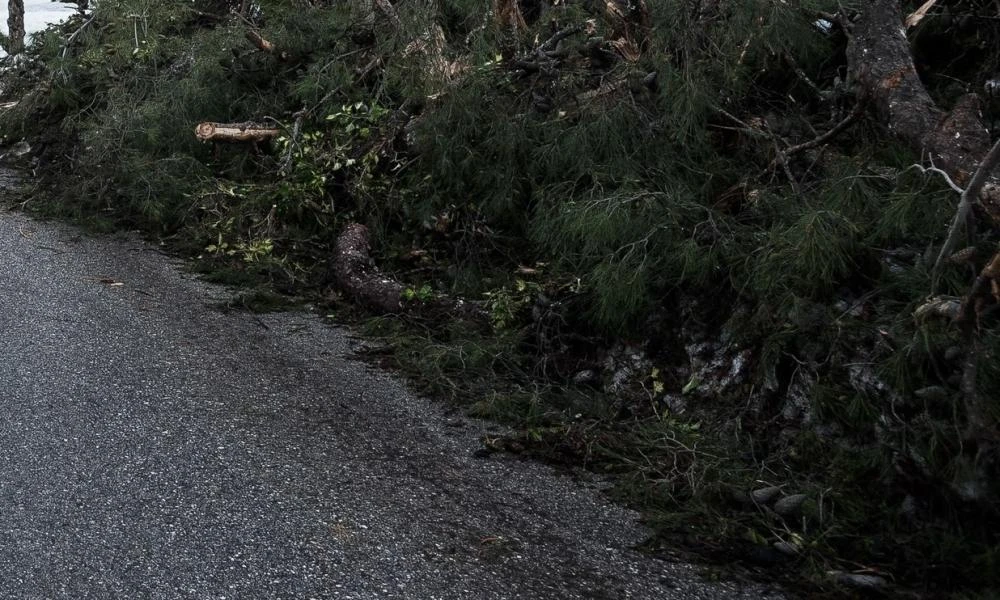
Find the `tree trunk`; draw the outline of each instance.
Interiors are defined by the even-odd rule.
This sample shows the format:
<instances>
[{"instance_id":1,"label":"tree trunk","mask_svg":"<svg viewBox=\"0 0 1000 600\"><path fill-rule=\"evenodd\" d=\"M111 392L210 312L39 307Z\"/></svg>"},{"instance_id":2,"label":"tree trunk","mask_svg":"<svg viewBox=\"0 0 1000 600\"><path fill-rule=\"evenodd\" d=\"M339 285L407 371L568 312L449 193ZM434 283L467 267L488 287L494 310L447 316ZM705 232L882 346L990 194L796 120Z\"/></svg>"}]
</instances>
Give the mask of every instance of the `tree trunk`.
<instances>
[{"instance_id":1,"label":"tree trunk","mask_svg":"<svg viewBox=\"0 0 1000 600\"><path fill-rule=\"evenodd\" d=\"M24 17L24 4L23 0L8 0L8 35L6 51L10 55L20 54L24 49L25 36Z\"/></svg>"},{"instance_id":2,"label":"tree trunk","mask_svg":"<svg viewBox=\"0 0 1000 600\"><path fill-rule=\"evenodd\" d=\"M990 135L980 118L980 101L975 94L963 95L949 113L937 106L926 90L917 73L903 23L904 19L898 0L870 0L866 4L853 28L847 54L850 72L859 86L860 94L872 99L881 118L892 134L915 150L928 157L960 186L966 186L990 148ZM1000 177L992 175L979 195L979 200L995 227L1000 227Z\"/></svg>"},{"instance_id":3,"label":"tree trunk","mask_svg":"<svg viewBox=\"0 0 1000 600\"><path fill-rule=\"evenodd\" d=\"M1000 144L991 152L991 136L981 120L979 97L971 93L960 98L949 113L934 102L921 81L915 67L898 0L868 0L852 30L847 55L851 75L858 84L860 94L873 100L880 117L893 135L929 159L965 191L934 270L946 259L970 210L977 200L994 228L1000 228L1000 174L994 172L1000 151ZM997 438L996 423L977 391L976 370L982 347L977 332L981 302L992 305L996 300L990 292L1000 288L1000 253L983 270L969 295L963 300L959 320L968 344L961 385L967 422L965 440L981 442L980 452L994 452Z\"/></svg>"}]
</instances>

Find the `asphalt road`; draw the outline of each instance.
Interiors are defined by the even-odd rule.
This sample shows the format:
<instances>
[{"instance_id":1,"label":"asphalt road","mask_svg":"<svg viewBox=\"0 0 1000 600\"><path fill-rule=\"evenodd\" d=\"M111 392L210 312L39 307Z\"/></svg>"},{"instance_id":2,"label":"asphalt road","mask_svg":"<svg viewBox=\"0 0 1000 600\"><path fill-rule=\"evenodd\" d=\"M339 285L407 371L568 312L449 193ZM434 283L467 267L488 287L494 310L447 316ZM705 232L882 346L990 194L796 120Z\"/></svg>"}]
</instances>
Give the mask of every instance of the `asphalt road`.
<instances>
[{"instance_id":1,"label":"asphalt road","mask_svg":"<svg viewBox=\"0 0 1000 600\"><path fill-rule=\"evenodd\" d=\"M762 588L702 582L693 567L654 560L629 550L645 536L633 513L608 504L593 485L558 475L546 467L507 456L474 457L485 423L456 421L431 402L412 395L398 381L351 358L356 343L346 332L305 313L256 316L215 309L230 293L184 274L172 261L137 239L91 238L72 229L0 211L0 598L239 598L586 599L761 598L769 595Z\"/></svg>"}]
</instances>

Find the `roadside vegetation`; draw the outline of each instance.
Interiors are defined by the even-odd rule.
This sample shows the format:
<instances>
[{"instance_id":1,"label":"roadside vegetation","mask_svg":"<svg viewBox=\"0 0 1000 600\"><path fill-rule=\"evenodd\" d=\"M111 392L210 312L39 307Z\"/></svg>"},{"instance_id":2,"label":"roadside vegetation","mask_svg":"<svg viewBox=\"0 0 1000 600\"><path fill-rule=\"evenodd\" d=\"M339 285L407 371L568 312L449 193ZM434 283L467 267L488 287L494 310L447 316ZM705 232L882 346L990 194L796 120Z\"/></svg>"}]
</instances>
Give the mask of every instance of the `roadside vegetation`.
<instances>
[{"instance_id":1,"label":"roadside vegetation","mask_svg":"<svg viewBox=\"0 0 1000 600\"><path fill-rule=\"evenodd\" d=\"M245 287L246 308L271 308L284 297L304 299L341 319L360 322L378 343L368 357L408 373L421 389L473 414L512 424L518 433L484 441L485 451L512 451L613 475L615 497L641 511L655 533L646 549L659 554L693 556L787 583L811 597L866 593L919 597L987 597L1000 586L1000 336L993 310L1000 288L990 271L999 238L986 200L973 211L979 229L936 263L960 198L974 171L948 159L947 149L915 147L905 123L893 122L883 90L868 89L856 46L878 11L919 17L906 31L923 91L937 107L965 106L974 92L987 148L1000 121L1000 10L992 0L940 0L921 15L919 2L748 1L424 0L334 2L101 0L95 8L37 36L24 55L7 61L0 126L6 145L27 139L32 151L20 159L35 176L19 203L38 214L74 218L100 228L137 228L168 245L211 279ZM367 230L372 265L400 285L368 293L345 284L345 251L367 262L369 251L340 237L358 224ZM278 131L251 142L199 141L194 127L209 122ZM367 301L388 290L399 309Z\"/></svg>"}]
</instances>

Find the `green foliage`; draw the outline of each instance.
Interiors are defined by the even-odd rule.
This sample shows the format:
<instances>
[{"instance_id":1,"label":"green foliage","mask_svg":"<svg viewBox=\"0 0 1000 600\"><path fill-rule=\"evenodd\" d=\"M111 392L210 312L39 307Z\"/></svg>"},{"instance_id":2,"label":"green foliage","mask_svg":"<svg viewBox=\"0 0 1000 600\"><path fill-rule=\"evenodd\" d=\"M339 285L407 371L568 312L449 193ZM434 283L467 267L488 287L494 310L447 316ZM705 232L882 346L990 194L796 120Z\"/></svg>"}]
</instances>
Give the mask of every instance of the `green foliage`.
<instances>
[{"instance_id":1,"label":"green foliage","mask_svg":"<svg viewBox=\"0 0 1000 600\"><path fill-rule=\"evenodd\" d=\"M456 290L483 299L494 329L488 334L453 321L417 327L392 317L369 322L370 332L393 343L392 362L419 378L424 390L521 427L517 447L550 460L579 462L620 475L618 492L645 511L665 539L680 530L719 540L767 544L794 535L814 573L843 566L844 556L916 579L922 564L933 563L941 581L991 583L997 540L976 529L953 493L981 468L957 434L964 423L953 348L964 341L949 327L911 318L930 290L927 250L940 240L957 198L937 178L906 167L917 160L867 122L858 123L824 147L779 161L775 150L813 138L844 117L843 36L816 28L816 13L838 11L838 1L693 3L683 0L649 1L651 27L627 38L603 2L541 2L523 30L497 23L478 0L397 3L398 25L378 14L370 26L346 2L264 2L244 20L228 16L227 1L105 0L64 58L61 44L83 22L77 18L40 36L33 52L43 73L16 73L6 90L26 97L0 117L7 138L34 133L47 139L43 173L56 196L49 209L137 226L183 247L213 279L249 288L233 306L267 311L281 304L273 288L326 296L329 257L342 224L355 220L369 225L379 262L414 280L402 297L415 305ZM600 362L599 344L624 338L647 339L658 362L634 405L567 382ZM704 399L684 347L688 328L750 352L754 385ZM805 531L783 532L764 511L747 514L731 507L733 492L778 479L814 497ZM200 144L191 133L203 121L262 123L283 130L272 143L249 147ZM776 434L781 403L802 382L811 382L810 411L840 437ZM986 333L978 363L983 397L1000 386L995 335ZM931 527L921 531L899 513L908 489L936 487L924 510ZM586 30L563 39L552 67L520 68L556 30L568 25ZM899 397L851 385L862 362ZM965 287L967 266L948 265L942 289L955 294ZM680 416L660 405L666 392L692 400L692 414ZM251 28L280 50L263 53L245 38ZM947 401L912 398L925 388L940 388ZM768 389L770 401L750 411L747 397ZM908 480L901 457L920 465L920 478ZM642 52L626 60L630 41Z\"/></svg>"},{"instance_id":2,"label":"green foliage","mask_svg":"<svg viewBox=\"0 0 1000 600\"><path fill-rule=\"evenodd\" d=\"M515 279L512 286L485 293L486 299L486 306L489 311L491 323L496 330L505 330L523 321L523 311L532 305L542 289L537 283L526 281L522 279Z\"/></svg>"},{"instance_id":3,"label":"green foliage","mask_svg":"<svg viewBox=\"0 0 1000 600\"><path fill-rule=\"evenodd\" d=\"M417 288L409 287L403 290L402 297L405 301L412 302L427 302L433 299L435 295L430 285L425 284Z\"/></svg>"},{"instance_id":4,"label":"green foliage","mask_svg":"<svg viewBox=\"0 0 1000 600\"><path fill-rule=\"evenodd\" d=\"M822 293L829 293L836 284L858 269L854 257L857 250L858 227L838 212L824 209L806 212L789 226L773 230L760 250L752 276L755 293L761 297L781 297L787 294L803 296L817 296Z\"/></svg>"}]
</instances>

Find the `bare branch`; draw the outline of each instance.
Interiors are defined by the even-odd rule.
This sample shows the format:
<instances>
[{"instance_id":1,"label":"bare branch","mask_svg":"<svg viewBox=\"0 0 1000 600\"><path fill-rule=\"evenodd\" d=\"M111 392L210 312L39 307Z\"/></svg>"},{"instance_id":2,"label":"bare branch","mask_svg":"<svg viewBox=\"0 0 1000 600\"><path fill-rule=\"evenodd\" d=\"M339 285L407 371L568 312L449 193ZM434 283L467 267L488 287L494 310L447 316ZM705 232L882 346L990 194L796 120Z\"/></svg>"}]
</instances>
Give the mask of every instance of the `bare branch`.
<instances>
[{"instance_id":1,"label":"bare branch","mask_svg":"<svg viewBox=\"0 0 1000 600\"><path fill-rule=\"evenodd\" d=\"M962 224L970 220L972 204L976 201L993 172L1000 163L1000 140L998 140L987 154L972 177L969 184L963 192L957 210L947 234L946 240L939 253L932 270L932 280L935 288L941 267L946 259L951 253L958 240Z\"/></svg>"},{"instance_id":2,"label":"bare branch","mask_svg":"<svg viewBox=\"0 0 1000 600\"><path fill-rule=\"evenodd\" d=\"M959 186L953 181L948 173L934 166L932 162L932 167L925 167L919 164L913 164L905 170L914 169L919 169L923 174L932 173L940 175L950 187L953 190L960 194L964 194L964 189Z\"/></svg>"},{"instance_id":3,"label":"bare branch","mask_svg":"<svg viewBox=\"0 0 1000 600\"><path fill-rule=\"evenodd\" d=\"M65 41L60 54L62 59L66 59L68 55L71 46L82 33L92 25L96 18L96 11Z\"/></svg>"}]
</instances>

